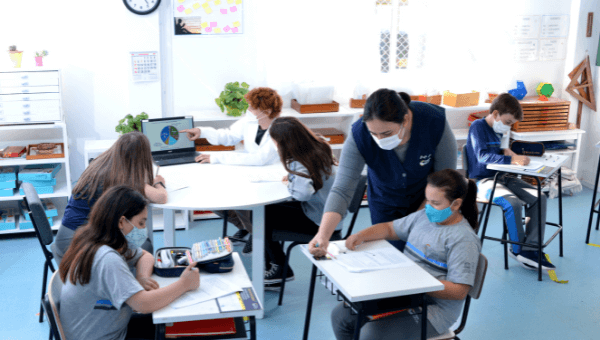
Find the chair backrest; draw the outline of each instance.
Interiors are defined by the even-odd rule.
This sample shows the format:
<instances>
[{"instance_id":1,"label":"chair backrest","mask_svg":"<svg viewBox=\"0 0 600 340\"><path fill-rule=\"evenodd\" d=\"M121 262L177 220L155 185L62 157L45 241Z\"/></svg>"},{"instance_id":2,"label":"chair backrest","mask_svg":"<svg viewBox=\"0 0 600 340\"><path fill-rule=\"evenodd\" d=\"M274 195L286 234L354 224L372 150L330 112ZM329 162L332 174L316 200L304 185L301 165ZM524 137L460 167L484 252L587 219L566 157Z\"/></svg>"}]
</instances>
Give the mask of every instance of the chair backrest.
<instances>
[{"instance_id":1,"label":"chair backrest","mask_svg":"<svg viewBox=\"0 0 600 340\"><path fill-rule=\"evenodd\" d=\"M367 175L361 175L361 176L359 180L354 194L350 203L348 207L348 211L351 213L355 213L360 207L364 197L364 193L366 188L367 179Z\"/></svg>"},{"instance_id":2,"label":"chair backrest","mask_svg":"<svg viewBox=\"0 0 600 340\"><path fill-rule=\"evenodd\" d=\"M469 178L468 164L467 153L467 146L465 143L462 148L462 167L465 172L465 177L468 178Z\"/></svg>"},{"instance_id":3,"label":"chair backrest","mask_svg":"<svg viewBox=\"0 0 600 340\"><path fill-rule=\"evenodd\" d=\"M50 281L50 287L49 291L46 296L45 302L46 312L49 321L53 330L55 337L59 337L58 340L66 340L63 329L60 319L59 315L60 307L60 299L63 283L60 277L59 271L56 271L53 275Z\"/></svg>"},{"instance_id":4,"label":"chair backrest","mask_svg":"<svg viewBox=\"0 0 600 340\"><path fill-rule=\"evenodd\" d=\"M487 270L488 262L487 258L482 254L480 254L478 263L476 271L475 281L473 285L468 294L473 298L477 300L480 296L485 279Z\"/></svg>"},{"instance_id":5,"label":"chair backrest","mask_svg":"<svg viewBox=\"0 0 600 340\"><path fill-rule=\"evenodd\" d=\"M29 211L29 215L38 237L41 243L46 246L51 244L53 241L53 235L51 227L49 223L42 203L32 184L23 182L21 186L25 193L24 203Z\"/></svg>"}]
</instances>

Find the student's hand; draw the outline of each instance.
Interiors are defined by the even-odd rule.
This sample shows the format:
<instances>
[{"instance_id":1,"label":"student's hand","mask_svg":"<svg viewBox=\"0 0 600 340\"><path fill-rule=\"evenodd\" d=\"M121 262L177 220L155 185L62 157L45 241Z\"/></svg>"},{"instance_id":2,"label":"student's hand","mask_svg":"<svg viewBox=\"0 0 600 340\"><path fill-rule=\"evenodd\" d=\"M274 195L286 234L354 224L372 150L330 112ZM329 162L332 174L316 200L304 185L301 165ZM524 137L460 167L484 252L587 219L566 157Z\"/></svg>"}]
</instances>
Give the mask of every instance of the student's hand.
<instances>
[{"instance_id":1,"label":"student's hand","mask_svg":"<svg viewBox=\"0 0 600 340\"><path fill-rule=\"evenodd\" d=\"M503 152L505 156L509 156L513 157L514 156L519 156L511 150L509 149L504 149Z\"/></svg>"},{"instance_id":2,"label":"student's hand","mask_svg":"<svg viewBox=\"0 0 600 340\"><path fill-rule=\"evenodd\" d=\"M141 285L146 291L149 291L160 288L159 287L159 285L156 281L149 277L141 277L143 278L139 278L138 281Z\"/></svg>"},{"instance_id":3,"label":"student's hand","mask_svg":"<svg viewBox=\"0 0 600 340\"><path fill-rule=\"evenodd\" d=\"M528 165L530 162L530 158L526 156L518 155L514 156L512 156L511 164L520 165Z\"/></svg>"},{"instance_id":4,"label":"student's hand","mask_svg":"<svg viewBox=\"0 0 600 340\"><path fill-rule=\"evenodd\" d=\"M193 128L191 129L187 129L181 130L178 132L183 133L187 133L187 138L192 141L193 141L199 138L201 133L201 132L200 128Z\"/></svg>"},{"instance_id":5,"label":"student's hand","mask_svg":"<svg viewBox=\"0 0 600 340\"><path fill-rule=\"evenodd\" d=\"M159 183L166 184L165 180L161 175L157 175L154 180L153 186L154 186Z\"/></svg>"},{"instance_id":6,"label":"student's hand","mask_svg":"<svg viewBox=\"0 0 600 340\"><path fill-rule=\"evenodd\" d=\"M350 236L347 239L345 243L347 249L348 248L350 250L355 250L356 247L363 243L363 242L362 238L357 235L359 234L354 234Z\"/></svg>"},{"instance_id":7,"label":"student's hand","mask_svg":"<svg viewBox=\"0 0 600 340\"><path fill-rule=\"evenodd\" d=\"M200 276L199 271L196 267L195 269L196 263L195 261L185 268L185 269L182 273L179 280L183 282L183 284L187 291L195 290L199 288L200 284Z\"/></svg>"},{"instance_id":8,"label":"student's hand","mask_svg":"<svg viewBox=\"0 0 600 340\"><path fill-rule=\"evenodd\" d=\"M195 161L201 163L201 164L210 163L210 155L208 154L201 154L195 158Z\"/></svg>"},{"instance_id":9,"label":"student's hand","mask_svg":"<svg viewBox=\"0 0 600 340\"><path fill-rule=\"evenodd\" d=\"M330 241L326 239L318 234L309 242L308 246L309 250L309 251L312 255L318 258L318 257L322 257L326 255L329 242Z\"/></svg>"},{"instance_id":10,"label":"student's hand","mask_svg":"<svg viewBox=\"0 0 600 340\"><path fill-rule=\"evenodd\" d=\"M285 175L282 179L282 183L287 186L289 184L289 180L288 175Z\"/></svg>"}]
</instances>

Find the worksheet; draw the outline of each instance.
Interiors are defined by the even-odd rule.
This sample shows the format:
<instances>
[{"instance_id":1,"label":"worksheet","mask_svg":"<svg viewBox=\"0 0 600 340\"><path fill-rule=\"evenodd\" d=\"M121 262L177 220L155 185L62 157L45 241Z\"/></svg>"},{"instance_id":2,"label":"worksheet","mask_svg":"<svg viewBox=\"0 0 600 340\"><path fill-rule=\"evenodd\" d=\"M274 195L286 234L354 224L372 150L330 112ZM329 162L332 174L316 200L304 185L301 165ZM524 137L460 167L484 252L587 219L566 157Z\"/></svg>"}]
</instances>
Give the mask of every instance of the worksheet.
<instances>
[{"instance_id":1,"label":"worksheet","mask_svg":"<svg viewBox=\"0 0 600 340\"><path fill-rule=\"evenodd\" d=\"M242 290L242 288L221 278L216 275L203 275L201 278L200 288L196 290L185 293L171 304L171 308L181 308L207 301L231 294Z\"/></svg>"}]
</instances>

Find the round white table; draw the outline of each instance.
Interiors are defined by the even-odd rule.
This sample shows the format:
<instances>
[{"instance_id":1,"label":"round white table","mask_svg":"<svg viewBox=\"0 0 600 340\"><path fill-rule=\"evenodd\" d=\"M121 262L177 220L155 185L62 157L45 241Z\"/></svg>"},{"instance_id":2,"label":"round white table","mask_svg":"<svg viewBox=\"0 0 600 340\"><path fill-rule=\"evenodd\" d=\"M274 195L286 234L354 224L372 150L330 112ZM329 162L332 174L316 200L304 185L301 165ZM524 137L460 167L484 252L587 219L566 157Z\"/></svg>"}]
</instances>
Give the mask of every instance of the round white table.
<instances>
[{"instance_id":1,"label":"round white table","mask_svg":"<svg viewBox=\"0 0 600 340\"><path fill-rule=\"evenodd\" d=\"M216 164L203 164L195 163L161 167L159 174L165 178L169 201L165 204L150 204L163 209L164 225L164 241L165 247L176 246L175 233L175 210L252 210L252 220L253 226L252 281L260 301L264 303L264 217L265 205L283 202L291 198L286 186L279 180L271 182L251 182L250 177L254 174L263 174L267 173L277 176L281 179L286 173L281 163L265 166L240 166ZM202 240L193 240L198 242Z\"/></svg>"}]
</instances>

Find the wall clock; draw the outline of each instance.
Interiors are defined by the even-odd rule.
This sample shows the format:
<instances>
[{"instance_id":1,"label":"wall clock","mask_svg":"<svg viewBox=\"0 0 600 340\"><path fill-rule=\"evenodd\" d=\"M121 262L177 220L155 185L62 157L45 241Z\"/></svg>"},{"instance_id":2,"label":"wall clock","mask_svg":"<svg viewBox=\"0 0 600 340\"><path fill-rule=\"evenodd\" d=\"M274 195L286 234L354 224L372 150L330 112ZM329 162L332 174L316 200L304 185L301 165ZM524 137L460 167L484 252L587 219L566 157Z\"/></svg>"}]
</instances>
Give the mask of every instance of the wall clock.
<instances>
[{"instance_id":1,"label":"wall clock","mask_svg":"<svg viewBox=\"0 0 600 340\"><path fill-rule=\"evenodd\" d=\"M140 15L146 15L151 13L155 11L159 7L161 0L123 0L124 3L127 9L133 13Z\"/></svg>"}]
</instances>

